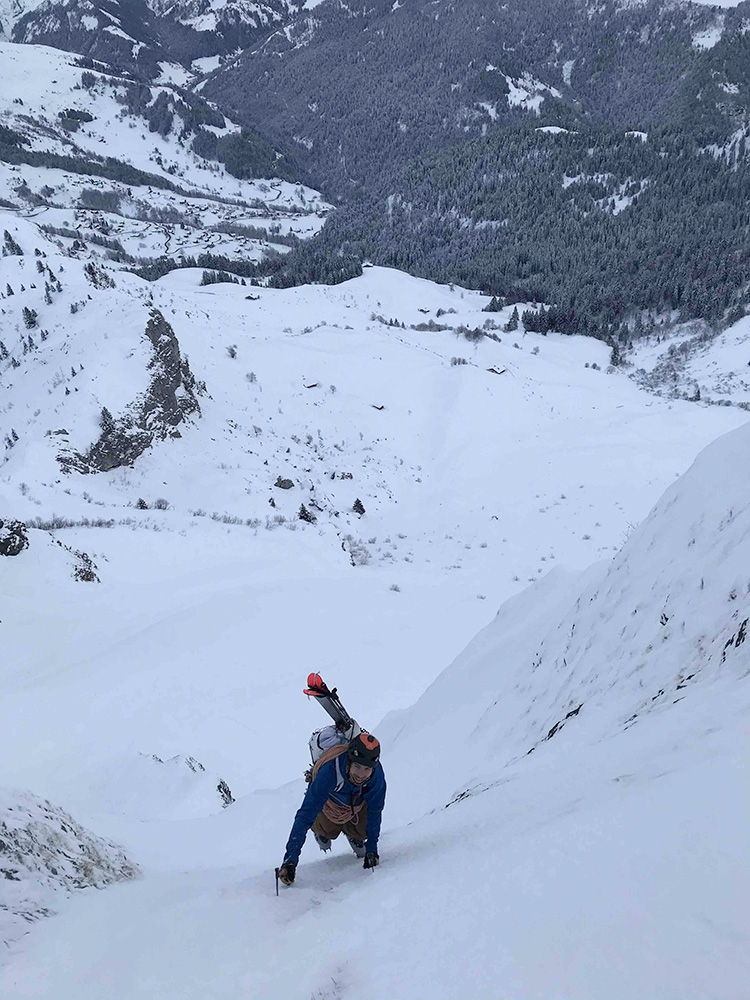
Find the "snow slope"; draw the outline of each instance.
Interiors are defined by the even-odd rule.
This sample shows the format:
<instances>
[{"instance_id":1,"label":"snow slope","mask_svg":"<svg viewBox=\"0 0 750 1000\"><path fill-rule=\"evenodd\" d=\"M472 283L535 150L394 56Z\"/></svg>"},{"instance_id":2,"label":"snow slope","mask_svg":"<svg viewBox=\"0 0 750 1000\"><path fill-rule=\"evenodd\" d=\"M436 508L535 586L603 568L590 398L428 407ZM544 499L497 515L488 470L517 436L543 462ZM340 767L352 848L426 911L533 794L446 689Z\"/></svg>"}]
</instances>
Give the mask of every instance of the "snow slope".
<instances>
[{"instance_id":1,"label":"snow slope","mask_svg":"<svg viewBox=\"0 0 750 1000\"><path fill-rule=\"evenodd\" d=\"M707 448L687 474L674 484L614 558L577 576L556 571L511 600L411 709L386 719L380 727L390 788L380 868L368 874L343 848L321 860L313 843L305 848L296 885L275 898L272 877L302 784L244 798L231 809L196 823L132 825L109 821L147 863L143 881L75 901L62 917L46 923L12 955L3 977L3 996L73 998L93 989L118 999L152 996L209 997L487 997L660 998L742 1000L750 972L746 908L750 877L746 862L748 717L750 582L747 575L750 533L749 428L747 424Z\"/></svg>"},{"instance_id":2,"label":"snow slope","mask_svg":"<svg viewBox=\"0 0 750 1000\"><path fill-rule=\"evenodd\" d=\"M239 794L286 780L299 768L298 742L290 740L269 755L262 748L276 738L278 690L296 691L310 664L334 676L370 721L413 700L505 599L558 563L578 569L612 553L662 489L687 465L700 445L746 419L742 411L654 399L621 375L585 367L608 351L592 339L512 334L472 343L454 329L485 323L483 296L372 267L346 284L280 290L223 284L200 287L200 272L182 269L150 284L102 260L97 246L61 249L31 224L6 221L25 255L0 258L0 290L10 284L15 294L2 300L3 386L0 482L11 515L44 526L62 525L55 538L93 558L101 584L82 588L39 530L19 565L4 566L12 686L3 701L0 748L14 759L14 778L72 809L96 811L109 775L142 771L142 755L195 757ZM103 408L118 422L136 410L149 387L152 347L143 333L155 307L168 322L195 378L207 386L198 411L179 426L179 436L155 441L133 463L88 475L69 460L85 455L101 434ZM308 705L296 696L288 708L289 727L312 728ZM54 580L55 604L39 605L32 596L44 580ZM37 327L26 329L23 308L37 311ZM413 330L428 319L453 328ZM318 523L297 520L302 503ZM124 791L122 809L139 812ZM351 509L358 498L367 512L361 517Z\"/></svg>"},{"instance_id":3,"label":"snow slope","mask_svg":"<svg viewBox=\"0 0 750 1000\"><path fill-rule=\"evenodd\" d=\"M21 935L39 919L54 913L62 898L73 891L91 887L102 888L113 882L135 878L139 871L117 846L92 835L61 810L25 791L0 788L0 859L2 863L3 891L0 907L0 941L7 942Z\"/></svg>"},{"instance_id":4,"label":"snow slope","mask_svg":"<svg viewBox=\"0 0 750 1000\"><path fill-rule=\"evenodd\" d=\"M132 254L209 249L246 259L266 242L204 228L210 222L294 224L269 207L150 191L148 205L182 207L190 226L77 208L66 176L57 189L61 204L29 218L0 208L0 515L29 523L30 548L0 561L1 751L8 780L54 802L145 869L145 879L69 900L30 871L4 922L1 996L221 997L472 996L553 997L561 982L570 997L694 996L741 997L746 949L739 913L747 881L737 873L746 651L746 412L654 396L608 364L608 348L591 339L504 332L512 309L486 314L486 296L373 267L346 284L278 290L246 284L201 284L202 269L181 269L148 283L111 258L114 237ZM339 686L352 713L383 738L390 788L381 869L368 875L342 853L317 864L308 845L296 888L276 901L269 872L278 863L299 798L308 732L325 720L299 693L310 668ZM734 427L668 495L641 529L634 526L705 444ZM27 902L62 913L22 936ZM116 453L111 428L126 442L145 434L139 453ZM372 930L341 918L354 907L374 912ZM58 183L46 166L33 183ZM685 897L685 870L697 903Z\"/></svg>"}]
</instances>

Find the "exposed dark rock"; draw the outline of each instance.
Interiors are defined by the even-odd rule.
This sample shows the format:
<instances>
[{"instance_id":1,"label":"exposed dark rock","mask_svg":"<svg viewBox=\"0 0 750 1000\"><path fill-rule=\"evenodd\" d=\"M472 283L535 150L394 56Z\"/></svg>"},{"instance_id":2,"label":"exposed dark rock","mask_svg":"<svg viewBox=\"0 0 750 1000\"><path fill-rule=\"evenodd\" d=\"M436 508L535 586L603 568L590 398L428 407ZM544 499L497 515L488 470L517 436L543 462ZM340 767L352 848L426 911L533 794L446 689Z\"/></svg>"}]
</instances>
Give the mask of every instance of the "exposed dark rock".
<instances>
[{"instance_id":1,"label":"exposed dark rock","mask_svg":"<svg viewBox=\"0 0 750 1000\"><path fill-rule=\"evenodd\" d=\"M224 808L232 804L235 800L227 783L222 779L220 779L217 786L217 789L222 799Z\"/></svg>"},{"instance_id":2,"label":"exposed dark rock","mask_svg":"<svg viewBox=\"0 0 750 1000\"><path fill-rule=\"evenodd\" d=\"M279 476L276 481L274 485L275 487L286 490L290 489L294 486L294 482L290 479Z\"/></svg>"},{"instance_id":3,"label":"exposed dark rock","mask_svg":"<svg viewBox=\"0 0 750 1000\"><path fill-rule=\"evenodd\" d=\"M16 520L0 519L0 556L18 556L29 544L26 526L24 523Z\"/></svg>"}]
</instances>

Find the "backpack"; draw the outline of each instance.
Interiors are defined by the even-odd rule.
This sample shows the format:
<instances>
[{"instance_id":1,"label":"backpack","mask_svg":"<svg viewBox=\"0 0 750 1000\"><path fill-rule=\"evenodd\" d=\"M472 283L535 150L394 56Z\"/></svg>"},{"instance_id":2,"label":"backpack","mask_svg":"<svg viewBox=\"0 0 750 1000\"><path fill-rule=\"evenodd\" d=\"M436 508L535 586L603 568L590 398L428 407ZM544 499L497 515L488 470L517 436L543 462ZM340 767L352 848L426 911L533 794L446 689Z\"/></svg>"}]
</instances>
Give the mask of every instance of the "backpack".
<instances>
[{"instance_id":1,"label":"backpack","mask_svg":"<svg viewBox=\"0 0 750 1000\"><path fill-rule=\"evenodd\" d=\"M312 765L316 763L323 753L334 746L338 746L348 741L346 735L337 729L335 725L329 725L313 732L309 740L309 748L311 757Z\"/></svg>"}]
</instances>

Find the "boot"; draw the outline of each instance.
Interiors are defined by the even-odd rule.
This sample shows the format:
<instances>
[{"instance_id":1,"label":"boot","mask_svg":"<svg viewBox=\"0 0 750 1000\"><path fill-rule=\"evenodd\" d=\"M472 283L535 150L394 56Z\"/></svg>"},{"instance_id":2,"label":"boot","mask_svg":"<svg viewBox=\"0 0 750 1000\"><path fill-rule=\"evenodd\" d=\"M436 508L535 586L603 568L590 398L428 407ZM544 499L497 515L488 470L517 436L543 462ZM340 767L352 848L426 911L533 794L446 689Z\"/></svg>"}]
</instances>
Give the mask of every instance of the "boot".
<instances>
[{"instance_id":1,"label":"boot","mask_svg":"<svg viewBox=\"0 0 750 1000\"><path fill-rule=\"evenodd\" d=\"M316 842L320 848L323 852L327 852L331 850L331 840L323 835L314 832L314 837Z\"/></svg>"},{"instance_id":2,"label":"boot","mask_svg":"<svg viewBox=\"0 0 750 1000\"><path fill-rule=\"evenodd\" d=\"M351 847L357 858L364 858L366 853L364 841L351 838L352 837L346 837Z\"/></svg>"}]
</instances>

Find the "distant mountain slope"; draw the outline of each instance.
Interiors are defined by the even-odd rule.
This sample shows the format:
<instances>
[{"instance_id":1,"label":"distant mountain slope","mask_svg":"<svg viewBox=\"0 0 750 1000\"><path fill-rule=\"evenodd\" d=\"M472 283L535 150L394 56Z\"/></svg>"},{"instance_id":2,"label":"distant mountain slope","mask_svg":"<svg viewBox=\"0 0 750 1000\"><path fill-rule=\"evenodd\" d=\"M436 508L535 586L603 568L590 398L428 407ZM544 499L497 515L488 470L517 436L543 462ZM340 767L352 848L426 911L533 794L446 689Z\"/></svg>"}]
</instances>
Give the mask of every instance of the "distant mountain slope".
<instances>
[{"instance_id":1,"label":"distant mountain slope","mask_svg":"<svg viewBox=\"0 0 750 1000\"><path fill-rule=\"evenodd\" d=\"M721 324L744 308L748 295L745 278L750 250L747 138L750 133L750 36L745 30L750 4L724 12L692 3L602 4L594 9L571 0L542 3L413 2L396 6L382 1L347 6L323 2L210 76L203 90L241 119L245 114L276 135L295 141L316 183L347 206L319 241L321 255L345 253L442 281L454 280L504 296L543 300L554 307L551 327L626 343L637 322L699 318ZM307 280L316 268L290 257L288 282Z\"/></svg>"},{"instance_id":2,"label":"distant mountain slope","mask_svg":"<svg viewBox=\"0 0 750 1000\"><path fill-rule=\"evenodd\" d=\"M23 16L36 8L36 7L45 0L0 0L0 39L9 39L15 25Z\"/></svg>"},{"instance_id":3,"label":"distant mountain slope","mask_svg":"<svg viewBox=\"0 0 750 1000\"><path fill-rule=\"evenodd\" d=\"M628 4L608 0L592 9L576 0L411 1L404 4L375 0L279 7L247 15L259 32L241 51L194 64L212 73L199 83L171 59L193 66L179 34L215 16L190 5L164 8L155 20L145 0L110 1L94 15L80 7L41 9L20 23L14 37L27 41L42 38L79 51L105 52L146 79L181 78L246 128L251 146L281 152L292 176L307 179L345 209L315 245L289 257L280 284L350 277L365 259L443 281L455 280L504 298L538 299L553 307L550 328L594 335L617 347L626 346L638 325L699 318L720 325L741 316L750 298L745 276L750 256L747 141L750 136L750 0L726 11L681 0ZM219 152L216 139L204 127L197 150L228 163L236 161L235 138ZM160 100L140 102L158 130L173 112ZM70 34L71 19L87 31Z\"/></svg>"},{"instance_id":4,"label":"distant mountain slope","mask_svg":"<svg viewBox=\"0 0 750 1000\"><path fill-rule=\"evenodd\" d=\"M295 231L307 236L321 226L327 207L317 193L299 183L296 167L257 133L238 127L204 99L171 83L145 86L119 74L106 64L86 62L58 49L0 42L4 86L0 92L0 197L2 205L46 214L45 223L83 237L90 225L122 260L213 251L257 262L269 248L265 238L272 231L285 253ZM96 212L108 214L108 219L92 217ZM124 237L125 245L111 242Z\"/></svg>"},{"instance_id":5,"label":"distant mountain slope","mask_svg":"<svg viewBox=\"0 0 750 1000\"><path fill-rule=\"evenodd\" d=\"M402 268L439 281L455 281L499 295L505 301L542 301L552 307L540 329L591 334L622 350L654 324L699 318L715 325L733 321L742 315L750 298L746 277L750 263L750 160L732 161L703 148L691 134L656 128L648 134L582 125L570 130L521 125L497 130L389 170L368 182L367 191L338 210L316 242L286 262L289 284L311 270L311 259L333 257L342 248L354 258Z\"/></svg>"},{"instance_id":6,"label":"distant mountain slope","mask_svg":"<svg viewBox=\"0 0 750 1000\"><path fill-rule=\"evenodd\" d=\"M12 36L15 41L51 45L83 54L132 70L144 79L153 79L159 75L159 62L178 62L189 68L193 61L223 55L245 47L262 38L278 25L286 23L299 5L293 0L222 0L210 3L206 0L186 0L176 3L167 3L162 0L43 0L39 8L17 19Z\"/></svg>"},{"instance_id":7,"label":"distant mountain slope","mask_svg":"<svg viewBox=\"0 0 750 1000\"><path fill-rule=\"evenodd\" d=\"M713 87L738 85L740 93L722 92L721 108L712 100L702 114L715 125L745 116L747 90L743 26L748 4L719 16L714 9L685 2L626 5L610 0L592 9L575 0L489 2L412 0L399 6L383 0L356 0L348 5L326 2L300 14L290 26L223 67L207 84L207 92L227 106L309 144L311 159L326 180L344 192L349 184L364 183L396 162L454 142L466 134L478 135L539 115L539 124L569 125L585 118L624 127L645 127L679 120L694 111L695 83L705 66Z\"/></svg>"}]
</instances>

